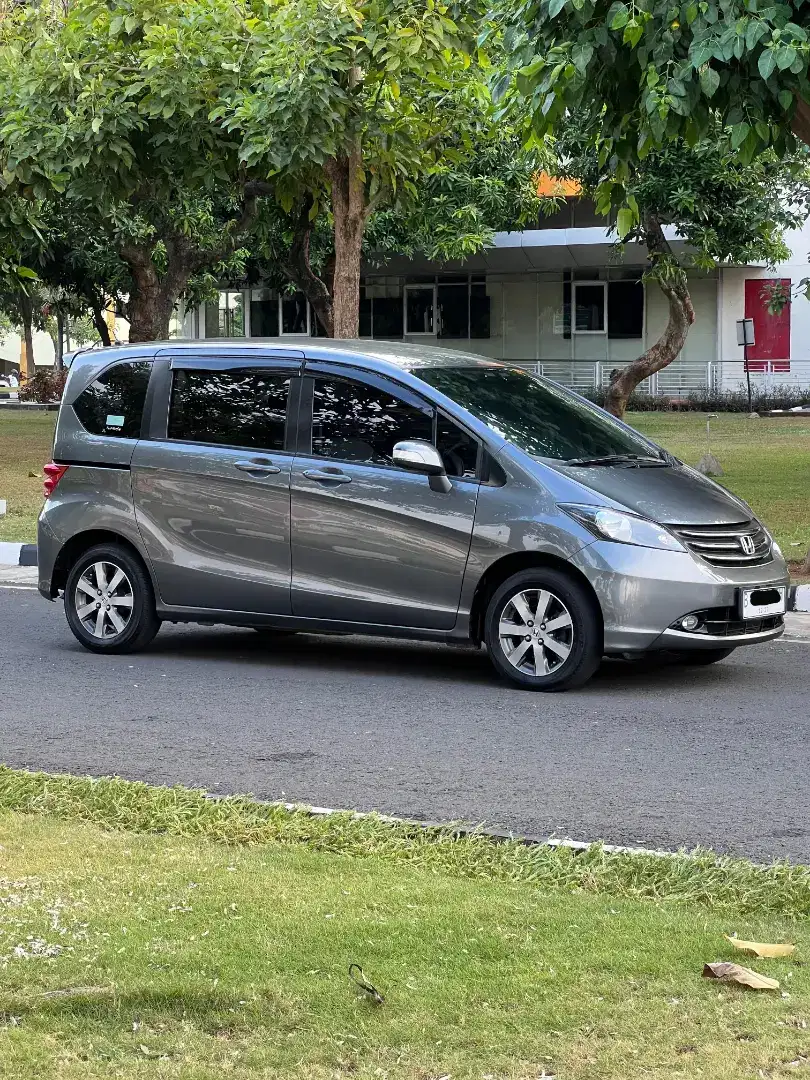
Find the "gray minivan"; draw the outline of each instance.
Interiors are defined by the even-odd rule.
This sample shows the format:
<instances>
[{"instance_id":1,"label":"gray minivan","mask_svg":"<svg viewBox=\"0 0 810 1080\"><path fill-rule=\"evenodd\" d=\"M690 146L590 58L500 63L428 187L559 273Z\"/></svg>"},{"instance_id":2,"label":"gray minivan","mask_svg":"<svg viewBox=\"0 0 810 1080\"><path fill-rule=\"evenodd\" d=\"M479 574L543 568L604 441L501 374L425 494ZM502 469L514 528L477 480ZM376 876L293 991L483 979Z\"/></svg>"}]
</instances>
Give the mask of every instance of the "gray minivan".
<instances>
[{"instance_id":1,"label":"gray minivan","mask_svg":"<svg viewBox=\"0 0 810 1080\"><path fill-rule=\"evenodd\" d=\"M788 577L780 549L746 504L606 413L555 383L474 354L398 343L284 339L155 343L85 352L74 357L60 410L38 534L39 590L50 601L63 594L68 624L81 645L96 652L120 653L145 647L164 621L232 624L272 634L301 631L399 635L453 643L484 643L495 668L516 686L542 691L582 686L606 655L632 657L664 649L690 664L711 664L739 647L769 640L782 634Z\"/></svg>"}]
</instances>

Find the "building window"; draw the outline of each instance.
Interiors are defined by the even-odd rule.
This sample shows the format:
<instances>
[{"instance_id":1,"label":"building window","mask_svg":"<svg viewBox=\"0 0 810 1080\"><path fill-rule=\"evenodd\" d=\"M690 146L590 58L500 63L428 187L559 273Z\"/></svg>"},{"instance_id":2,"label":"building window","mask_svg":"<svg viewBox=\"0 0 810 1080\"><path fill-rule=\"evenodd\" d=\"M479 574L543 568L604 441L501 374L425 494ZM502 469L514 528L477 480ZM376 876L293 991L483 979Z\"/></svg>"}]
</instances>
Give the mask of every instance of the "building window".
<instances>
[{"instance_id":1,"label":"building window","mask_svg":"<svg viewBox=\"0 0 810 1080\"><path fill-rule=\"evenodd\" d=\"M242 291L223 290L218 293L218 299L205 303L205 338L240 338L245 336L244 301Z\"/></svg>"},{"instance_id":2,"label":"building window","mask_svg":"<svg viewBox=\"0 0 810 1080\"><path fill-rule=\"evenodd\" d=\"M251 337L276 337L279 333L279 311L277 294L269 289L252 289L250 296L250 331Z\"/></svg>"},{"instance_id":3,"label":"building window","mask_svg":"<svg viewBox=\"0 0 810 1080\"><path fill-rule=\"evenodd\" d=\"M607 285L603 282L574 282L573 287L573 331L578 334L606 334L606 301Z\"/></svg>"},{"instance_id":4,"label":"building window","mask_svg":"<svg viewBox=\"0 0 810 1080\"><path fill-rule=\"evenodd\" d=\"M436 284L421 284L419 285L407 285L405 289L405 333L409 336L435 335L436 319L435 315L436 299Z\"/></svg>"},{"instance_id":5,"label":"building window","mask_svg":"<svg viewBox=\"0 0 810 1080\"><path fill-rule=\"evenodd\" d=\"M610 339L642 339L644 330L644 285L638 278L613 281L581 280L571 280L571 273L566 271L563 282L563 308L562 315L563 337L569 340L573 334L605 334Z\"/></svg>"},{"instance_id":6,"label":"building window","mask_svg":"<svg viewBox=\"0 0 810 1080\"><path fill-rule=\"evenodd\" d=\"M303 292L279 294L278 301L280 331L282 336L309 336L311 328L311 315L309 305Z\"/></svg>"},{"instance_id":7,"label":"building window","mask_svg":"<svg viewBox=\"0 0 810 1080\"><path fill-rule=\"evenodd\" d=\"M361 288L360 315L360 337L401 338L405 336L427 336L451 340L490 337L490 298L487 293L485 275L464 275L451 276L424 276L407 280L404 287L400 278L366 279Z\"/></svg>"}]
</instances>

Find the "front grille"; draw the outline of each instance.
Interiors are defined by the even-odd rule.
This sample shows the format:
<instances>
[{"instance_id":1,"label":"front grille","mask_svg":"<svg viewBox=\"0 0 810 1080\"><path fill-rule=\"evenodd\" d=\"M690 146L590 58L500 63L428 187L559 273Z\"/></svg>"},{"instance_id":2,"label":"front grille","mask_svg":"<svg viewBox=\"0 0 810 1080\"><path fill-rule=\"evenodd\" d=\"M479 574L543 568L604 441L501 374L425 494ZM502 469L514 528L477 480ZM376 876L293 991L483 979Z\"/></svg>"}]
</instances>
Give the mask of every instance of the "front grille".
<instances>
[{"instance_id":1,"label":"front grille","mask_svg":"<svg viewBox=\"0 0 810 1080\"><path fill-rule=\"evenodd\" d=\"M771 561L772 556L770 539L761 524L754 519L740 524L722 525L670 525L669 527L693 553L713 565L729 567L759 565Z\"/></svg>"}]
</instances>

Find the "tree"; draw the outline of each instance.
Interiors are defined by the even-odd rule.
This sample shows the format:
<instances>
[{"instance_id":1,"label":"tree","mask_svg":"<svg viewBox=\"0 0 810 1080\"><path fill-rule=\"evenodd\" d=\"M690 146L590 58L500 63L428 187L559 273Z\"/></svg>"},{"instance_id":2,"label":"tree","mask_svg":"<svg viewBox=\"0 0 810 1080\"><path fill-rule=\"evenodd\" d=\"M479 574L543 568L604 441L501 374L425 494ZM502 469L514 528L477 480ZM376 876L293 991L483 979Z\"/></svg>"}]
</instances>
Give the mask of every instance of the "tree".
<instances>
[{"instance_id":1,"label":"tree","mask_svg":"<svg viewBox=\"0 0 810 1080\"><path fill-rule=\"evenodd\" d=\"M173 307L194 275L217 266L224 272L256 220L260 192L256 177L240 158L240 137L226 132L220 119L211 118L212 107L240 82L239 60L250 41L249 11L228 0L182 0L168 5L157 0L113 0L108 4L77 0L64 10L56 4L22 8L0 22L0 86L5 111L0 126L0 161L6 189L42 201L60 200L87 223L88 231L127 265L131 341L167 337Z\"/></svg>"},{"instance_id":2,"label":"tree","mask_svg":"<svg viewBox=\"0 0 810 1080\"><path fill-rule=\"evenodd\" d=\"M620 0L504 0L502 17L511 24L508 33L512 71L501 75L495 96L505 95L515 73L517 89L531 107L533 136L539 139L560 125L571 111L582 115L600 147L601 161L607 168L601 184L602 195L615 207L623 206L638 221L638 213L625 196L632 169L652 151L678 139L691 146L712 135L718 122L729 131L730 144L744 165L769 148L781 159L793 148L795 138L810 143L810 43L801 0L760 5L753 0L649 0L640 5Z\"/></svg>"},{"instance_id":3,"label":"tree","mask_svg":"<svg viewBox=\"0 0 810 1080\"><path fill-rule=\"evenodd\" d=\"M309 298L326 332L340 338L358 334L360 263L366 226L374 211L418 198L420 184L447 164L464 159L480 130L493 127L484 60L470 57L477 5L403 0L288 0L264 8L252 28L253 68L215 110L232 133L241 132L242 157L249 169L264 169L275 184L278 199L294 220L286 262L289 275ZM313 221L329 209L334 253L325 281L312 266Z\"/></svg>"},{"instance_id":4,"label":"tree","mask_svg":"<svg viewBox=\"0 0 810 1080\"><path fill-rule=\"evenodd\" d=\"M491 128L478 134L461 160L442 162L416 185L413 193L404 193L393 203L370 212L363 237L363 258L370 263L383 264L390 256L420 253L433 260L460 260L487 247L496 232L520 229L536 221L541 214L557 209L558 200L537 196L537 173L552 166L552 154L536 149L526 150L516 129L501 126L498 132ZM278 205L266 201L260 213L247 272L250 281L260 280L282 291L291 284L306 294L323 328L330 327L332 279L335 259L333 230L327 213L301 213L299 218L285 214Z\"/></svg>"},{"instance_id":5,"label":"tree","mask_svg":"<svg viewBox=\"0 0 810 1080\"><path fill-rule=\"evenodd\" d=\"M626 197L637 209L638 221L628 220L618 228L624 241L636 241L647 249L648 268L644 279L660 288L668 303L668 321L662 336L646 352L614 375L608 389L606 407L620 418L636 385L671 363L682 350L695 315L688 287L687 269L710 270L720 263L745 264L758 261L773 265L790 257L783 236L785 230L799 226L807 215L810 156L805 152L781 161L770 151L745 166L717 132L718 139L706 139L691 148L680 140L650 154L632 170L625 184ZM572 119L559 138L558 151L568 160L564 170L581 181L587 194L598 190L605 175L596 147ZM686 250L677 258L666 236L666 226L674 226Z\"/></svg>"}]
</instances>

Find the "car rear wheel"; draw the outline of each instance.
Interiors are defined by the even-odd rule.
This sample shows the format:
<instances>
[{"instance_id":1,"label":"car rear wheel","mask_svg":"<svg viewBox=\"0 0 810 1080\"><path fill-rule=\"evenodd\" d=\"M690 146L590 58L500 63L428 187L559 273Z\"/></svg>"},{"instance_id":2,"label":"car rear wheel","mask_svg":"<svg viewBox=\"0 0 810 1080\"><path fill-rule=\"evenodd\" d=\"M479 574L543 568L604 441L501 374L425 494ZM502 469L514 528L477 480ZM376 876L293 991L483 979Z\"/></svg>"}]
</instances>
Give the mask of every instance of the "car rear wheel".
<instances>
[{"instance_id":1,"label":"car rear wheel","mask_svg":"<svg viewBox=\"0 0 810 1080\"><path fill-rule=\"evenodd\" d=\"M722 649L702 650L678 653L678 663L688 666L707 666L716 663L725 659L736 650L733 648Z\"/></svg>"},{"instance_id":2,"label":"car rear wheel","mask_svg":"<svg viewBox=\"0 0 810 1080\"><path fill-rule=\"evenodd\" d=\"M539 568L518 573L503 583L490 598L485 618L484 637L491 660L500 674L518 687L539 691L563 691L581 686L591 677L600 664L602 652L602 635L601 624L593 600L580 584L563 572L550 568Z\"/></svg>"},{"instance_id":3,"label":"car rear wheel","mask_svg":"<svg viewBox=\"0 0 810 1080\"><path fill-rule=\"evenodd\" d=\"M101 653L126 653L142 649L154 638L160 626L151 583L141 561L121 544L103 544L88 550L74 564L68 576L64 596L65 611L68 623L75 637L88 650Z\"/></svg>"}]
</instances>

